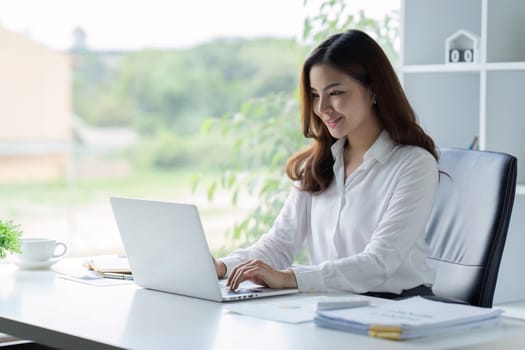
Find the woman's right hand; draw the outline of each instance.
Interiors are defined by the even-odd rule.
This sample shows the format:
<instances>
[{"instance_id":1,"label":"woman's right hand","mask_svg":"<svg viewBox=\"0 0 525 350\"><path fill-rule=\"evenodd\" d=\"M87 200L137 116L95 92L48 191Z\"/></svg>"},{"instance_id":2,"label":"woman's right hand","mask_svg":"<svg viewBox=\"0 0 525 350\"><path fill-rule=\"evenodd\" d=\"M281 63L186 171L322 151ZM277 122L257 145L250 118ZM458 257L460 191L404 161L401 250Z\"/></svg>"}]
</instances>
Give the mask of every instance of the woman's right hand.
<instances>
[{"instance_id":1,"label":"woman's right hand","mask_svg":"<svg viewBox=\"0 0 525 350\"><path fill-rule=\"evenodd\" d=\"M226 266L223 262L216 260L212 255L212 257L216 272L218 278L220 279L226 276Z\"/></svg>"}]
</instances>

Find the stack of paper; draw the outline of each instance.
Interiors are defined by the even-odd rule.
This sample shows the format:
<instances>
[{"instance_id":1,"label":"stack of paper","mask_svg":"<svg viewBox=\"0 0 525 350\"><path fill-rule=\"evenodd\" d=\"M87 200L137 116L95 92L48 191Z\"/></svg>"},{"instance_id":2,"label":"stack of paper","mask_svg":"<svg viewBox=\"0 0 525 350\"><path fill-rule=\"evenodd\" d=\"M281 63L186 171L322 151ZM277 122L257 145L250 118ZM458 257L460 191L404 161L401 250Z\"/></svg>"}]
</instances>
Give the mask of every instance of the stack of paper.
<instances>
[{"instance_id":1,"label":"stack of paper","mask_svg":"<svg viewBox=\"0 0 525 350\"><path fill-rule=\"evenodd\" d=\"M381 338L394 339L407 339L438 334L450 330L466 329L493 324L499 321L503 310L477 307L467 305L447 303L429 300L419 296L399 301L394 301L381 304L355 308L324 311L319 309L314 320L318 326L337 329Z\"/></svg>"},{"instance_id":2,"label":"stack of paper","mask_svg":"<svg viewBox=\"0 0 525 350\"><path fill-rule=\"evenodd\" d=\"M131 269L127 257L125 257L114 255L108 255L106 256L96 256L89 259L88 264L90 269L100 273L131 273Z\"/></svg>"}]
</instances>

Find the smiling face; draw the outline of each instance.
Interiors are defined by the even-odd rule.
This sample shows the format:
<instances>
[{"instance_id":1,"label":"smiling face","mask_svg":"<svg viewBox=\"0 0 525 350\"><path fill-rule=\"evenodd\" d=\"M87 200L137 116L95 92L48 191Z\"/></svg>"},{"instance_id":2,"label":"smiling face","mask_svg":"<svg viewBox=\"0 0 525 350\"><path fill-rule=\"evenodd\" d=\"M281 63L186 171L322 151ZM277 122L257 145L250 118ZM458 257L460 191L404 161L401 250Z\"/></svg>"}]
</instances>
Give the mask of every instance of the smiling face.
<instances>
[{"instance_id":1,"label":"smiling face","mask_svg":"<svg viewBox=\"0 0 525 350\"><path fill-rule=\"evenodd\" d=\"M331 66L326 64L319 64L312 67L309 74L309 78L311 87L313 110L315 115L321 119L328 129L329 133L335 138L339 139L345 136L350 136L362 133L368 134L370 131L377 130L379 122L372 108L374 99L372 91L350 76Z\"/></svg>"}]
</instances>

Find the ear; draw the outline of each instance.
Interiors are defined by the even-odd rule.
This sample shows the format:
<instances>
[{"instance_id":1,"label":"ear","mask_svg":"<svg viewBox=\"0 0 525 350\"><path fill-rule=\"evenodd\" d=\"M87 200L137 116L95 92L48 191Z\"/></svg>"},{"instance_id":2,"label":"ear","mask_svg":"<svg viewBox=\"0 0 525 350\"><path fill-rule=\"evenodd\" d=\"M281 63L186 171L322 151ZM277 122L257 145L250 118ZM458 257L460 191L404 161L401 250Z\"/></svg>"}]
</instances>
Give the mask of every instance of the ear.
<instances>
[{"instance_id":1,"label":"ear","mask_svg":"<svg viewBox=\"0 0 525 350\"><path fill-rule=\"evenodd\" d=\"M375 92L371 89L369 89L369 91L371 103L373 105L377 104L376 96Z\"/></svg>"}]
</instances>

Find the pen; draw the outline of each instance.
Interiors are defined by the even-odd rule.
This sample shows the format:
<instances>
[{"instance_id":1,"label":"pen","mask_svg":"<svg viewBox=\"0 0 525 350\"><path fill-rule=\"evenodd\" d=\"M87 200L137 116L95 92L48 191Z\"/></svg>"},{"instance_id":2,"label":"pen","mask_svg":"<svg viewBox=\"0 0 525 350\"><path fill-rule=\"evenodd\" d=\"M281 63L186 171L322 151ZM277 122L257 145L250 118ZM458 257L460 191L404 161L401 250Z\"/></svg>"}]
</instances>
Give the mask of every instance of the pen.
<instances>
[{"instance_id":1,"label":"pen","mask_svg":"<svg viewBox=\"0 0 525 350\"><path fill-rule=\"evenodd\" d=\"M133 275L129 274L117 273L111 273L107 272L102 274L104 278L118 279L129 280L134 280Z\"/></svg>"}]
</instances>

